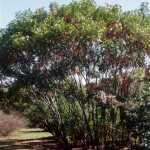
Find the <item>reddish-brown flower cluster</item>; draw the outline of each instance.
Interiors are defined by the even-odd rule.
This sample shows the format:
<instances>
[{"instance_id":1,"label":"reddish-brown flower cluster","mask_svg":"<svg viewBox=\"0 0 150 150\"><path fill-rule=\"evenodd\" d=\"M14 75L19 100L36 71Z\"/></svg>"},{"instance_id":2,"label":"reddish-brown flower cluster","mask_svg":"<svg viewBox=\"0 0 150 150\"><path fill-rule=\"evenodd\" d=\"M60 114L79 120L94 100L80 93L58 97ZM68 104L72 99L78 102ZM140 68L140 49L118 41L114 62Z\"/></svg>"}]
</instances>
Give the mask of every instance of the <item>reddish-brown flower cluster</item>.
<instances>
[{"instance_id":1,"label":"reddish-brown flower cluster","mask_svg":"<svg viewBox=\"0 0 150 150\"><path fill-rule=\"evenodd\" d=\"M133 79L127 75L125 73L122 77L121 91L124 93L129 93L131 89L131 85L133 81Z\"/></svg>"}]
</instances>

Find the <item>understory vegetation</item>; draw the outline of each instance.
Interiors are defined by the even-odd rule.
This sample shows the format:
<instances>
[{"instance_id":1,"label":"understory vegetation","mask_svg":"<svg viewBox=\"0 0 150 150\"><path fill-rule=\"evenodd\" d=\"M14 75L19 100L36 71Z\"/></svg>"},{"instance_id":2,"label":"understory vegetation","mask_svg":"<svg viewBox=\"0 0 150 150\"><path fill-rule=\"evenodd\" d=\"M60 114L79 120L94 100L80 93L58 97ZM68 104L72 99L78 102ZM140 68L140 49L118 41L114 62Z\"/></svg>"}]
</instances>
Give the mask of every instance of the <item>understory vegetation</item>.
<instances>
[{"instance_id":1,"label":"understory vegetation","mask_svg":"<svg viewBox=\"0 0 150 150\"><path fill-rule=\"evenodd\" d=\"M16 113L12 112L9 115L4 113L1 111L0 112L0 136L7 136L15 130L19 129L24 128L27 126L27 120L20 115Z\"/></svg>"}]
</instances>

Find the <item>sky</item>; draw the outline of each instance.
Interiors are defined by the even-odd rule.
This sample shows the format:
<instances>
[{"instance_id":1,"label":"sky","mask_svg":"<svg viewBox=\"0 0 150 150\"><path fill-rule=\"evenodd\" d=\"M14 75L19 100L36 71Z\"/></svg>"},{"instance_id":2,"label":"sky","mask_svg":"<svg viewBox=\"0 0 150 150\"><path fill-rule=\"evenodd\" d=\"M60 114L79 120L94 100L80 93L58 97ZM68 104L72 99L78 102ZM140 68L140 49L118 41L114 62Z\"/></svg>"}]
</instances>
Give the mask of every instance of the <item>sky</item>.
<instances>
[{"instance_id":1,"label":"sky","mask_svg":"<svg viewBox=\"0 0 150 150\"><path fill-rule=\"evenodd\" d=\"M22 11L30 9L33 11L34 11L38 8L44 7L47 11L49 6L50 2L56 2L60 5L66 4L65 5L69 4L72 0L0 0L0 28L5 28L9 22L15 18L15 16L16 12L21 11ZM117 4L121 5L123 10L125 11L130 10L138 9L140 6L141 2L147 1L150 5L150 0L95 0L96 4L99 6L103 6L107 3L112 5ZM77 0L75 1L80 1L78 0Z\"/></svg>"}]
</instances>

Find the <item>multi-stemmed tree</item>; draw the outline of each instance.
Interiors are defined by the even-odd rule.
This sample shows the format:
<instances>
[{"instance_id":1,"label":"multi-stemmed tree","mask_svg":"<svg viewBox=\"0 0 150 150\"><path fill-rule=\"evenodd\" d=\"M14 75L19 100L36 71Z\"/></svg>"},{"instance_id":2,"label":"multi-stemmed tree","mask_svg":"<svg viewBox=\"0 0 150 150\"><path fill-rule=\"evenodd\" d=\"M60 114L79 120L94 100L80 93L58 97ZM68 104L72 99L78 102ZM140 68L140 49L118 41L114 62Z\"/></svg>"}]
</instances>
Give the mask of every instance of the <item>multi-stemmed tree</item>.
<instances>
[{"instance_id":1,"label":"multi-stemmed tree","mask_svg":"<svg viewBox=\"0 0 150 150\"><path fill-rule=\"evenodd\" d=\"M150 53L150 17L143 18L143 14L139 11L134 11L122 12L121 7L117 5L113 6L98 7L90 0L73 2L68 5L59 7L56 3L50 4L50 12L47 12L43 9L39 9L35 12L27 11L23 13L18 13L15 20L8 24L7 28L2 31L0 38L1 51L0 62L0 68L3 75L11 80L8 87L7 99L14 104L14 101L19 99L21 103L33 104L28 106L35 116L39 117L38 121L63 142L67 147L69 138L76 143L79 141L85 149L91 146L96 149L111 147L115 148L115 144L123 143L127 144L133 129L131 126L132 121L129 117L133 118L131 114L135 111L142 99L143 100L149 101L149 97L144 93L143 88L148 89L149 83L145 82L149 76L149 68L147 59Z\"/></svg>"}]
</instances>

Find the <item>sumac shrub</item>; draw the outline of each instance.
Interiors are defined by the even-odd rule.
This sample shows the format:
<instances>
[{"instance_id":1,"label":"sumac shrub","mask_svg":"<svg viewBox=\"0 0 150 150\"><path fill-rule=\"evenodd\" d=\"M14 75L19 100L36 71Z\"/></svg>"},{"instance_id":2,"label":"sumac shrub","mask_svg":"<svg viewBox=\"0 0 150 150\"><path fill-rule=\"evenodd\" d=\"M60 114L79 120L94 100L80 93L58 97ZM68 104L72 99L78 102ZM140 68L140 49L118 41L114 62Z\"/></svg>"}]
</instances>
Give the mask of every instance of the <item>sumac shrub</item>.
<instances>
[{"instance_id":1,"label":"sumac shrub","mask_svg":"<svg viewBox=\"0 0 150 150\"><path fill-rule=\"evenodd\" d=\"M0 136L6 136L8 135L13 131L17 129L19 129L25 127L27 124L27 120L20 115L16 113L12 112L14 113L8 114L10 115L3 113L1 110L0 112Z\"/></svg>"}]
</instances>

